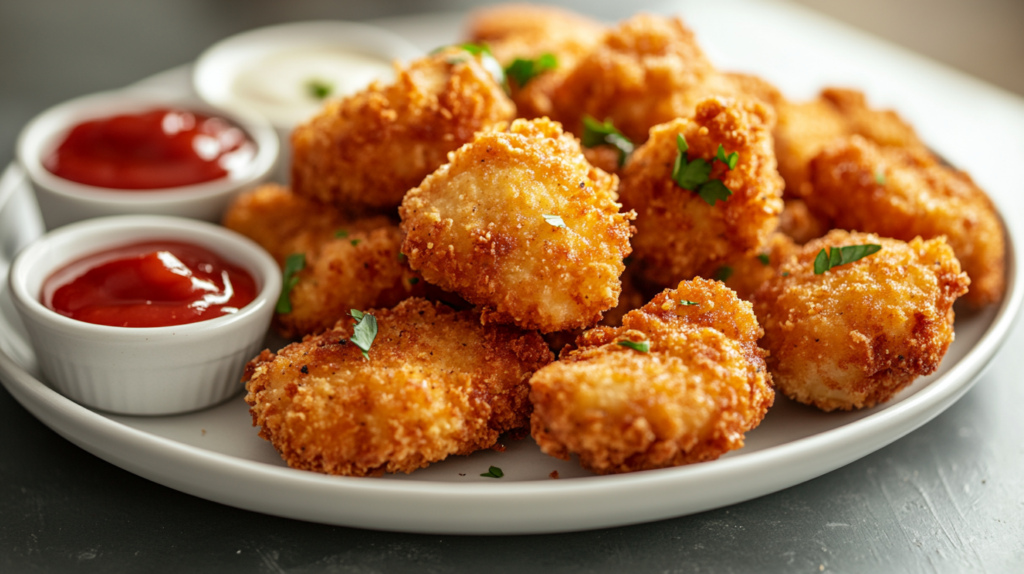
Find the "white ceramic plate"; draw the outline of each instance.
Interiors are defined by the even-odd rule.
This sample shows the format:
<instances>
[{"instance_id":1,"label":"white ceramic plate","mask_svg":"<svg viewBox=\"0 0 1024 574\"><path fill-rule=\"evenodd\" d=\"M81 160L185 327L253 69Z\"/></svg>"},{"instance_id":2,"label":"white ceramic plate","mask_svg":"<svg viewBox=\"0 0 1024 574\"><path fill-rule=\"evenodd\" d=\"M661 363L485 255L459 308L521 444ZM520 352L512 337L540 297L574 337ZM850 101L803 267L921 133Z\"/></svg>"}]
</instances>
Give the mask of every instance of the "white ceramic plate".
<instances>
[{"instance_id":1,"label":"white ceramic plate","mask_svg":"<svg viewBox=\"0 0 1024 574\"><path fill-rule=\"evenodd\" d=\"M783 489L826 473L891 443L939 414L967 391L1002 343L1024 296L1017 272L1022 264L1011 235L1008 296L999 307L956 321L957 337L937 374L917 381L888 404L855 413L822 413L779 397L761 426L748 434L747 446L716 461L672 469L602 477L590 476L575 464L544 456L530 439L509 443L506 452L487 451L450 459L411 474L374 479L325 476L286 468L270 445L257 437L240 394L229 403L198 413L172 417L126 417L94 412L63 398L38 379L34 356L5 291L0 292L0 378L11 394L40 420L77 445L129 471L175 489L229 505L282 516L347 526L430 533L536 533L587 529L657 520L732 504ZM1021 187L1011 170L998 169L1002 157L1024 157L1024 103L1016 98L793 7L759 2L714 2L673 3L695 29L713 59L723 68L759 72L794 97L808 97L822 84L841 83L865 88L876 104L895 106L906 114L940 153L972 172L997 201L1010 229L1018 228L1022 211ZM0 274L5 278L10 255L40 231L21 172L12 166L0 184ZM432 19L433 29L411 19L380 22L426 49L453 39L459 18ZM175 70L148 83L186 90L187 71ZM479 477L491 464L503 468L505 479ZM1001 157L981 150L1000 149ZM974 102L969 113L962 104ZM560 480L548 477L556 469Z\"/></svg>"}]
</instances>

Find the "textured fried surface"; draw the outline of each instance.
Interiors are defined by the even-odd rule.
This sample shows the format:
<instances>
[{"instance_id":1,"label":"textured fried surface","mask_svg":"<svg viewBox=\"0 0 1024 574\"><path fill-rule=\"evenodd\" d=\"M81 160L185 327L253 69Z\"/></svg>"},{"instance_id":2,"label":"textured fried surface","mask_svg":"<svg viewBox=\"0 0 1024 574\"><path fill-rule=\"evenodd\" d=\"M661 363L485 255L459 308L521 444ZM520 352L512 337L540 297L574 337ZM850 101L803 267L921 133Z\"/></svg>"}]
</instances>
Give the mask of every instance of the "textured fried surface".
<instances>
[{"instance_id":1,"label":"textured fried surface","mask_svg":"<svg viewBox=\"0 0 1024 574\"><path fill-rule=\"evenodd\" d=\"M726 286L735 291L740 298L747 301L751 300L758 289L767 281L776 275L780 266L794 253L797 246L789 237L781 233L776 232L770 236L766 246L757 254L744 255L738 259L731 261L726 265L730 270L730 275L724 282Z\"/></svg>"},{"instance_id":2,"label":"textured fried surface","mask_svg":"<svg viewBox=\"0 0 1024 574\"><path fill-rule=\"evenodd\" d=\"M787 236L796 243L803 244L811 240L825 235L831 228L831 223L828 219L814 213L809 208L804 200L796 199L785 199L784 207L779 220L779 232Z\"/></svg>"},{"instance_id":3,"label":"textured fried surface","mask_svg":"<svg viewBox=\"0 0 1024 574\"><path fill-rule=\"evenodd\" d=\"M329 328L353 309L390 307L408 297L423 294L425 285L399 256L403 236L398 227L384 216L350 219L337 210L295 195L282 187L270 184L241 195L233 202L224 218L224 225L254 240L270 253L282 267L289 254L305 253L306 267L298 274L299 282L291 291L292 313L275 315L275 328L285 337L297 337Z\"/></svg>"},{"instance_id":4,"label":"textured fried surface","mask_svg":"<svg viewBox=\"0 0 1024 574\"><path fill-rule=\"evenodd\" d=\"M557 59L557 67L530 80L525 86L520 86L510 77L509 82L519 118L534 118L553 115L551 94L555 88L576 65L601 39L605 30L604 26L588 18L559 8L521 4L507 4L477 10L470 15L468 35L471 41L486 44L503 67L509 66L516 58L535 59L545 54L553 54Z\"/></svg>"},{"instance_id":5,"label":"textured fried surface","mask_svg":"<svg viewBox=\"0 0 1024 574\"><path fill-rule=\"evenodd\" d=\"M768 105L779 94L770 84L753 76L738 74L722 74L715 70L697 43L693 32L678 18L641 14L621 23L604 35L600 43L580 61L556 89L552 97L555 115L572 133L581 134L583 115L589 115L600 120L610 119L616 127L638 145L647 140L649 131L653 126L693 114L697 103L713 95L736 97L752 96L765 99Z\"/></svg>"},{"instance_id":6,"label":"textured fried surface","mask_svg":"<svg viewBox=\"0 0 1024 574\"><path fill-rule=\"evenodd\" d=\"M768 365L777 388L793 399L827 410L861 408L884 402L915 379L935 371L953 338L953 301L965 292L970 281L962 272L952 250L942 238L925 241L918 238L906 243L869 234L832 230L827 236L807 243L780 267L780 273L767 282L754 297L755 312L766 333L761 343L769 352ZM882 250L861 260L836 267L820 275L814 275L814 260L821 248L873 243L882 245Z\"/></svg>"},{"instance_id":7,"label":"textured fried surface","mask_svg":"<svg viewBox=\"0 0 1024 574\"><path fill-rule=\"evenodd\" d=\"M624 257L630 253L631 213L621 213L615 192L617 178L589 165L582 154L578 142L555 122L540 120L516 120L507 131L481 132L472 143L452 154L450 162L424 180L421 186L409 192L400 209L402 228L407 234L403 249L413 269L420 271L426 280L483 308L483 322L507 323L548 332L588 326L600 321L602 312L617 306ZM560 216L566 227L556 227L545 220L544 214Z\"/></svg>"},{"instance_id":8,"label":"textured fried surface","mask_svg":"<svg viewBox=\"0 0 1024 574\"><path fill-rule=\"evenodd\" d=\"M292 183L295 193L354 212L391 210L399 205L405 193L446 161L447 153L471 140L475 132L512 119L515 113L515 106L476 58L461 50L452 48L413 62L406 68L397 70L397 80L391 85L373 84L365 90L347 98L328 102L320 114L295 129L292 135L293 158Z\"/></svg>"},{"instance_id":9,"label":"textured fried surface","mask_svg":"<svg viewBox=\"0 0 1024 574\"><path fill-rule=\"evenodd\" d=\"M387 472L410 472L454 454L467 454L493 445L501 432L525 426L530 412L527 382L531 374L553 358L539 335L504 326L481 326L473 312L460 312L420 299L409 299L391 310L369 311L376 317L380 331L369 352L370 360L364 360L357 346L343 341L352 336L351 320L342 320L331 330L286 347L276 355L266 351L248 364L245 379L253 425L261 427L259 435L272 443L290 467L326 473L356 476L378 475Z\"/></svg>"},{"instance_id":10,"label":"textured fried surface","mask_svg":"<svg viewBox=\"0 0 1024 574\"><path fill-rule=\"evenodd\" d=\"M775 144L779 172L786 182L786 197L806 197L813 192L809 174L809 162L828 144L839 138L851 135L858 134L884 146L900 147L927 153L927 149L917 136L912 127L891 110L872 110L867 104L864 94L855 90L828 88L823 91L817 100L802 103L776 102L778 120L774 130Z\"/></svg>"},{"instance_id":11,"label":"textured fried surface","mask_svg":"<svg viewBox=\"0 0 1024 574\"><path fill-rule=\"evenodd\" d=\"M693 118L675 120L651 129L651 139L637 150L624 171L620 193L624 207L637 211L637 233L633 240L635 256L645 279L664 287L695 276L712 274L721 264L761 249L776 226L783 204L781 199L782 181L776 170L770 130L771 112L759 102L711 98L700 103ZM721 162L713 162L712 179L720 179L734 194L726 201L710 206L697 193L680 188L671 178L674 162L678 153L676 139L682 133L689 145L688 159L712 160L720 143L727 153L738 152L739 160L735 169L730 170Z\"/></svg>"},{"instance_id":12,"label":"textured fried surface","mask_svg":"<svg viewBox=\"0 0 1024 574\"><path fill-rule=\"evenodd\" d=\"M1005 238L999 218L991 201L966 173L938 164L931 155L900 148L883 148L864 138L854 136L828 146L812 163L811 175L815 192L807 201L809 207L817 213L834 221L836 227L876 233L906 241L918 236L928 239L944 235L971 281L970 290L964 299L974 308L1001 301L1005 288Z\"/></svg>"},{"instance_id":13,"label":"textured fried surface","mask_svg":"<svg viewBox=\"0 0 1024 574\"><path fill-rule=\"evenodd\" d=\"M577 340L579 347L536 373L530 381L534 412L531 418L532 433L543 452L566 460L572 452L578 455L582 465L600 475L673 466L716 459L724 453L743 446L744 433L758 425L775 398L761 351L755 344L761 333L749 303L743 302L719 282L695 279L658 295L647 305L626 315L623 328L598 327L587 332ZM649 340L650 352L644 354L616 343L625 340ZM699 302L699 306L680 306L679 299Z\"/></svg>"}]
</instances>

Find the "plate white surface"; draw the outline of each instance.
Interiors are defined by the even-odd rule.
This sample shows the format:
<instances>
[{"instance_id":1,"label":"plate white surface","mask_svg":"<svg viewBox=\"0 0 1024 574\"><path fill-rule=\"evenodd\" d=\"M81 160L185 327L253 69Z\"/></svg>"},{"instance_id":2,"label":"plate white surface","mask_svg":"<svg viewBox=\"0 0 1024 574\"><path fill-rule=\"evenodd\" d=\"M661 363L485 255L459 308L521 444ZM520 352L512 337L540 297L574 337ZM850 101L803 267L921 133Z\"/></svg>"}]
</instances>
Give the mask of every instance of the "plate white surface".
<instances>
[{"instance_id":1,"label":"plate white surface","mask_svg":"<svg viewBox=\"0 0 1024 574\"><path fill-rule=\"evenodd\" d=\"M79 446L131 472L187 493L241 508L312 521L378 529L439 533L534 533L586 529L648 521L701 511L761 496L819 476L887 445L936 416L966 392L1000 346L1019 308L1024 290L1016 275L1022 261L1010 234L1009 291L1001 306L956 321L957 336L938 373L918 381L886 405L853 413L822 413L779 397L761 426L748 434L747 446L716 461L679 468L603 477L590 476L574 462L563 462L542 454L531 439L508 443L506 452L487 451L450 459L409 475L370 479L325 476L287 468L270 445L257 437L240 394L224 405L197 413L172 417L124 417L95 412L67 400L38 379L34 356L5 289L7 268L12 254L42 230L21 171L12 165L0 181L0 276L4 278L0 301L0 379L15 398L43 422ZM1020 226L1024 193L1010 170L997 169L1006 158L1024 158L1024 102L974 80L788 5L758 2L678 2L664 10L682 14L720 68L756 72L775 82L791 97L808 97L825 84L853 85L867 91L873 103L898 108L940 153L972 173L997 201L1010 231ZM461 19L454 16L379 22L427 49L454 39ZM188 71L177 69L146 81L149 85L188 91ZM499 480L478 477L492 464L503 468L506 477ZM556 469L562 479L547 478Z\"/></svg>"}]
</instances>

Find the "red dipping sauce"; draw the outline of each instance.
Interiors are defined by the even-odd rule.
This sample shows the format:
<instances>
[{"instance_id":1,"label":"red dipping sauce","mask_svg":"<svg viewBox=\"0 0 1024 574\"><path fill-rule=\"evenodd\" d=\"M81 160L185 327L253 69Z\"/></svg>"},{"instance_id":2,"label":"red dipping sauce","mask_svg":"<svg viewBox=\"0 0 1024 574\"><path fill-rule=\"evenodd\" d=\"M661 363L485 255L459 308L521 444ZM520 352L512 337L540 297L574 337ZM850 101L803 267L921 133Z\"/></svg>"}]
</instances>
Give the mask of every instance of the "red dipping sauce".
<instances>
[{"instance_id":1,"label":"red dipping sauce","mask_svg":"<svg viewBox=\"0 0 1024 574\"><path fill-rule=\"evenodd\" d=\"M42 290L42 301L45 306L65 316L88 323L124 327L161 327L198 322L234 313L254 300L257 291L254 279L244 270L206 249L193 244L171 241L154 241L123 246L87 256L57 271L45 281Z\"/></svg>"},{"instance_id":2,"label":"red dipping sauce","mask_svg":"<svg viewBox=\"0 0 1024 574\"><path fill-rule=\"evenodd\" d=\"M255 157L256 147L244 132L224 119L181 110L157 109L145 113L117 116L84 122L75 126L56 150L43 160L44 167L53 174L74 182L100 187L124 190L147 190L178 187L216 180L245 168Z\"/></svg>"}]
</instances>

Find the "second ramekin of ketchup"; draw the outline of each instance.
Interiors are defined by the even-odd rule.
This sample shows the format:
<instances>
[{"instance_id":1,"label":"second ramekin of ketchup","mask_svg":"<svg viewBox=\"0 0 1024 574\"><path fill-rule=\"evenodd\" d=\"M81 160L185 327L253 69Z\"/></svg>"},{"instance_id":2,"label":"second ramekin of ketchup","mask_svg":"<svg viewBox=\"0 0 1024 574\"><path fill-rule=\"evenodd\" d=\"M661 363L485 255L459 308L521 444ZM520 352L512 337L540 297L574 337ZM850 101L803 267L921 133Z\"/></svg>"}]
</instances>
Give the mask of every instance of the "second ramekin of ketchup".
<instances>
[{"instance_id":1,"label":"second ramekin of ketchup","mask_svg":"<svg viewBox=\"0 0 1024 574\"><path fill-rule=\"evenodd\" d=\"M234 195L271 177L277 161L280 144L274 128L263 117L246 112L217 110L195 98L183 98L154 91L139 89L100 93L65 102L40 114L23 129L17 142L17 156L32 182L45 224L48 229L89 218L123 214L171 215L217 222Z\"/></svg>"},{"instance_id":2,"label":"second ramekin of ketchup","mask_svg":"<svg viewBox=\"0 0 1024 574\"><path fill-rule=\"evenodd\" d=\"M240 379L245 363L260 351L281 287L280 271L273 259L255 243L225 228L199 221L161 216L117 216L78 222L47 234L24 249L10 266L9 283L15 306L26 327L45 380L65 396L93 408L121 414L162 415L193 411L216 404L241 391Z\"/></svg>"}]
</instances>

